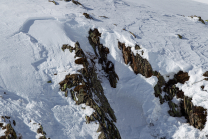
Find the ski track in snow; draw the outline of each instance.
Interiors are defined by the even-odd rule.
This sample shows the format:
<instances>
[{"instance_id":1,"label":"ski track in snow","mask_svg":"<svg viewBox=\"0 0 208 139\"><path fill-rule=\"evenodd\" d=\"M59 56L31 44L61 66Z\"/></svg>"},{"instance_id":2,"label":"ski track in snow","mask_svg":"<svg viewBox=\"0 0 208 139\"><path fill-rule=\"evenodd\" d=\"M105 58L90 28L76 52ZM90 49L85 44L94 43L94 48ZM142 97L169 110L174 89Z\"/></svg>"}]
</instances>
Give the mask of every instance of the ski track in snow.
<instances>
[{"instance_id":1,"label":"ski track in snow","mask_svg":"<svg viewBox=\"0 0 208 139\"><path fill-rule=\"evenodd\" d=\"M69 44L73 46L76 41L79 41L81 48L86 52L94 53L87 39L89 29L97 27L102 34L101 41L110 51L108 58L114 63L116 72L120 79L116 88L111 88L109 82L98 71L98 75L102 80L102 84L107 98L115 112L117 119L116 125L123 139L154 138L161 138L161 137L182 139L199 138L205 139L208 132L208 125L205 126L204 130L200 131L185 123L185 119L172 117L168 116L168 103L160 105L158 98L155 98L153 88L157 80L155 77L147 79L140 75L135 75L130 67L124 63L122 54L117 46L118 40L132 47L134 53L142 51L136 51L133 47L136 43L140 45L144 51L143 57L147 58L154 70L160 71L164 76L171 75L181 70L187 71L191 77L190 81L185 86L177 85L187 92L186 96L193 96L193 103L208 108L207 101L203 98L198 86L189 87L189 85L201 78L201 74L208 69L208 54L207 50L208 42L208 26L188 17L189 12L193 13L192 8L180 9L187 3L198 8L197 13L201 13L202 18L207 18L203 9L208 9L208 5L204 5L191 1L183 0L179 6L177 11L169 5L165 8L162 8L166 1L159 2L157 0L153 3L149 0L144 1L126 0L79 0L85 8L75 5L70 2L58 1L58 5L41 0L31 1L23 0L16 3L3 0L0 6L0 15L1 19L0 26L0 53L0 87L0 107L5 109L0 109L0 114L10 116L15 120L17 124L14 128L17 132L22 134L24 138L39 138L36 134L37 125L32 123L41 123L48 136L53 139L95 139L100 135L96 131L98 127L96 123L85 124L85 115L90 115L93 110L83 105L77 106L73 100L69 97L65 97L63 92L59 92L59 87L58 83L64 79L65 75L75 73L82 67L74 63L74 54L67 51L62 52L61 48L62 44ZM81 14L85 12L89 13L96 20L88 20ZM183 39L178 39L177 34L183 35ZM168 1L173 4L178 4L173 0ZM52 84L47 84L47 80L52 80ZM136 38L131 35L129 31L135 34ZM105 16L109 18L103 18L98 16ZM86 107L85 111L80 107ZM59 73L55 77L54 73ZM206 82L200 83L206 85ZM207 98L206 94L202 94Z\"/></svg>"}]
</instances>

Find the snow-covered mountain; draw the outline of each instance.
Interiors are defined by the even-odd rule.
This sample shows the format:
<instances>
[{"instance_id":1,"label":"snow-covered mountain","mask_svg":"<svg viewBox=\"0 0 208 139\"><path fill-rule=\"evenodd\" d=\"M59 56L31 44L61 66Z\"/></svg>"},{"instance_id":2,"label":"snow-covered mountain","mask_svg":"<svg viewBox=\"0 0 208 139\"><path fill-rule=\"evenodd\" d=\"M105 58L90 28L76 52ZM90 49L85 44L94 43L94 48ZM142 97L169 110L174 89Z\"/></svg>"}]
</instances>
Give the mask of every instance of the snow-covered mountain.
<instances>
[{"instance_id":1,"label":"snow-covered mountain","mask_svg":"<svg viewBox=\"0 0 208 139\"><path fill-rule=\"evenodd\" d=\"M111 138L134 139L208 139L207 111L208 107L208 83L205 72L208 71L208 4L206 0L88 0L73 1L69 0L57 0L53 1L43 0L1 0L0 5L0 123L0 138L31 139L47 138L54 139L84 139ZM81 88L83 95L79 95ZM73 75L82 80L75 79Z\"/></svg>"}]
</instances>

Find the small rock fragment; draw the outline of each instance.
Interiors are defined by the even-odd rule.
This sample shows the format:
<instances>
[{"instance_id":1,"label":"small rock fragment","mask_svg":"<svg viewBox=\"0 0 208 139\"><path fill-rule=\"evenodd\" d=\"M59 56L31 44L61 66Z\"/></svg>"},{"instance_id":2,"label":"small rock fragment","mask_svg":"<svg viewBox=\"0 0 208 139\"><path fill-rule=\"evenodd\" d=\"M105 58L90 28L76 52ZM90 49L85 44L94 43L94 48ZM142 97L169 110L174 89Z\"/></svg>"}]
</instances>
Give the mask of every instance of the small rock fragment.
<instances>
[{"instance_id":1,"label":"small rock fragment","mask_svg":"<svg viewBox=\"0 0 208 139\"><path fill-rule=\"evenodd\" d=\"M89 14L85 13L82 14L88 19L93 19Z\"/></svg>"},{"instance_id":2,"label":"small rock fragment","mask_svg":"<svg viewBox=\"0 0 208 139\"><path fill-rule=\"evenodd\" d=\"M180 39L184 38L179 34L177 34Z\"/></svg>"},{"instance_id":3,"label":"small rock fragment","mask_svg":"<svg viewBox=\"0 0 208 139\"><path fill-rule=\"evenodd\" d=\"M204 90L204 85L203 86L202 84L201 89Z\"/></svg>"},{"instance_id":4,"label":"small rock fragment","mask_svg":"<svg viewBox=\"0 0 208 139\"><path fill-rule=\"evenodd\" d=\"M16 123L14 119L13 121L13 125L16 126Z\"/></svg>"},{"instance_id":5,"label":"small rock fragment","mask_svg":"<svg viewBox=\"0 0 208 139\"><path fill-rule=\"evenodd\" d=\"M135 46L135 50L140 50L141 49L139 45L136 44Z\"/></svg>"}]
</instances>

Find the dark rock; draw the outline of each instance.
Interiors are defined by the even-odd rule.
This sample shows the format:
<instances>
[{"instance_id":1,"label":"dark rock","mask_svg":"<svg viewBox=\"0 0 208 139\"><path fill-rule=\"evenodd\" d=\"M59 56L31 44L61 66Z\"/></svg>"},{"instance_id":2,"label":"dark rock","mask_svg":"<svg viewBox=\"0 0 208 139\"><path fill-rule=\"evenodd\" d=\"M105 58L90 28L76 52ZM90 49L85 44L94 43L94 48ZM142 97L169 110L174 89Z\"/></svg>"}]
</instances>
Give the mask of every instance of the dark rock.
<instances>
[{"instance_id":1,"label":"dark rock","mask_svg":"<svg viewBox=\"0 0 208 139\"><path fill-rule=\"evenodd\" d=\"M162 104L164 103L164 99L167 97L163 98L162 99L161 92L162 94L162 89L161 88L165 83L164 77L162 75L161 76L159 72L155 71L151 72L154 73L152 74L158 78L158 81L154 88L154 91L155 97L159 97L161 105Z\"/></svg>"},{"instance_id":2,"label":"dark rock","mask_svg":"<svg viewBox=\"0 0 208 139\"><path fill-rule=\"evenodd\" d=\"M75 92L72 90L70 90L71 96L74 101L76 101Z\"/></svg>"},{"instance_id":3,"label":"dark rock","mask_svg":"<svg viewBox=\"0 0 208 139\"><path fill-rule=\"evenodd\" d=\"M128 32L131 34L136 38L136 35L130 31Z\"/></svg>"},{"instance_id":4,"label":"dark rock","mask_svg":"<svg viewBox=\"0 0 208 139\"><path fill-rule=\"evenodd\" d=\"M171 116L176 117L181 117L182 115L180 110L178 106L179 105L177 105L171 101L169 101L168 104L170 108L170 110L168 112Z\"/></svg>"},{"instance_id":5,"label":"dark rock","mask_svg":"<svg viewBox=\"0 0 208 139\"><path fill-rule=\"evenodd\" d=\"M69 96L68 95L68 90L66 88L65 93L65 97Z\"/></svg>"},{"instance_id":6,"label":"dark rock","mask_svg":"<svg viewBox=\"0 0 208 139\"><path fill-rule=\"evenodd\" d=\"M203 23L204 24L205 24L204 20L199 16L198 17L199 19L197 20Z\"/></svg>"},{"instance_id":7,"label":"dark rock","mask_svg":"<svg viewBox=\"0 0 208 139\"><path fill-rule=\"evenodd\" d=\"M80 2L73 0L72 1L74 4L83 6Z\"/></svg>"},{"instance_id":8,"label":"dark rock","mask_svg":"<svg viewBox=\"0 0 208 139\"><path fill-rule=\"evenodd\" d=\"M72 74L74 75L67 74L69 75L66 75L64 80L59 83L60 84L60 88L63 92L64 90L65 92L66 88L70 88L69 89L74 86L78 85L78 83L82 82L82 78L81 75L77 74Z\"/></svg>"},{"instance_id":9,"label":"dark rock","mask_svg":"<svg viewBox=\"0 0 208 139\"><path fill-rule=\"evenodd\" d=\"M89 116L86 116L86 123L90 123L90 121L98 121L99 123L102 127L102 132L100 136L98 137L102 138L111 139L113 136L115 139L119 139L121 138L119 132L113 122L116 122L116 118L113 110L110 106L107 99L104 94L104 90L103 89L100 81L98 80L96 70L95 64L93 60L87 60L87 58L77 42L75 45L75 55L76 53L76 56L78 51L83 52L78 56L82 57L74 62L78 64L83 64L83 68L79 70L80 74L74 74L70 75L70 74L66 75L64 80L58 84L60 84L60 89L63 91L67 90L67 88L75 87L73 91L72 88L70 91L72 98L76 103L77 105L85 103L85 104L89 106L95 110L96 111ZM100 44L99 41L100 34L97 29L96 29L89 31L90 35L88 39L97 52L97 59L100 59L100 63L108 76L107 76L112 87L116 87L117 79L118 77L114 69L114 64L110 61L107 60L107 54L109 53L109 49Z\"/></svg>"},{"instance_id":10,"label":"dark rock","mask_svg":"<svg viewBox=\"0 0 208 139\"><path fill-rule=\"evenodd\" d=\"M192 102L191 101L192 99L188 97L185 96L184 99L184 110L187 116L189 123L196 128L197 128L201 130L203 129L206 122L207 110L202 107L198 106L194 106Z\"/></svg>"},{"instance_id":11,"label":"dark rock","mask_svg":"<svg viewBox=\"0 0 208 139\"><path fill-rule=\"evenodd\" d=\"M17 139L17 137L16 133L10 123L6 125L6 129L5 133L7 138L12 139Z\"/></svg>"},{"instance_id":12,"label":"dark rock","mask_svg":"<svg viewBox=\"0 0 208 139\"><path fill-rule=\"evenodd\" d=\"M153 75L157 77L159 82L155 85L154 89L156 98L157 97L159 97L161 105L162 104L163 104L165 100L168 101L168 104L170 108L169 112L168 110L169 115L173 116L174 117L178 117L185 116L189 123L194 126L194 127L199 129L203 129L204 126L206 121L206 117L207 113L205 109L201 107L193 106L192 101L191 103L191 98L184 96L184 92L180 90L174 85L178 83L178 82L183 84L187 81L188 81L190 77L187 72L179 71L175 76L174 74L174 79L169 80L166 84L164 78L160 74L160 73L156 71L152 71L152 70L151 66L147 60L142 58L139 54L136 54L136 56L131 52L131 48L130 47L126 47L124 43L118 42L118 48L122 51L125 64L130 64L133 70L136 74L141 74L146 77L150 77ZM182 98L181 102L179 106L172 102L173 96L177 96L177 98ZM160 89L164 86L163 90L165 93L164 99L162 96L162 89ZM203 75L207 77L208 77L208 71L203 74ZM179 35L179 36L182 40L182 36ZM208 81L208 78L203 79ZM204 88L203 86L202 89Z\"/></svg>"},{"instance_id":13,"label":"dark rock","mask_svg":"<svg viewBox=\"0 0 208 139\"><path fill-rule=\"evenodd\" d=\"M139 45L136 44L135 46L135 50L140 50L141 49Z\"/></svg>"},{"instance_id":14,"label":"dark rock","mask_svg":"<svg viewBox=\"0 0 208 139\"><path fill-rule=\"evenodd\" d=\"M84 117L86 118L86 124L89 124L90 122L90 117L88 116Z\"/></svg>"},{"instance_id":15,"label":"dark rock","mask_svg":"<svg viewBox=\"0 0 208 139\"><path fill-rule=\"evenodd\" d=\"M134 55L133 52L132 52L130 47L126 47L124 43L118 42L118 47L121 51L122 50L124 60L125 64L129 64L130 62L130 65L135 73L136 74L141 74L146 77L147 77L147 78L152 76L153 72L152 68L150 64L147 60L143 58L138 54Z\"/></svg>"},{"instance_id":16,"label":"dark rock","mask_svg":"<svg viewBox=\"0 0 208 139\"><path fill-rule=\"evenodd\" d=\"M184 81L188 81L190 77L187 72L180 71L174 76L177 81L178 82L183 84L186 82Z\"/></svg>"},{"instance_id":17,"label":"dark rock","mask_svg":"<svg viewBox=\"0 0 208 139\"><path fill-rule=\"evenodd\" d=\"M0 139L6 139L8 138L4 135L0 137Z\"/></svg>"},{"instance_id":18,"label":"dark rock","mask_svg":"<svg viewBox=\"0 0 208 139\"><path fill-rule=\"evenodd\" d=\"M179 117L184 116L187 120L187 122L194 126L194 127L199 129L203 129L206 121L206 117L207 113L205 108L194 106L193 105L191 101L191 98L184 96L184 92L180 90L174 85L178 83L178 82L183 84L187 81L188 81L190 77L187 72L180 71L176 74L174 75L174 79L170 80L166 83L163 77L160 73L156 71L152 71L151 65L150 64L147 60L142 58L139 54L136 54L136 56L131 52L131 48L130 47L126 47L124 43L118 42L118 48L122 51L125 64L130 64L133 70L136 74L141 74L146 77L150 77L153 75L157 77L158 81L154 88L155 96L159 98L160 99L160 103L162 104L166 101L168 101L168 103L170 110L168 111L169 115L173 116L174 117ZM177 96L177 98L181 98L181 101L179 106L172 102L173 96ZM165 92L164 99L162 96L162 87L164 86L163 91ZM203 74L203 75L207 77L208 77L208 71ZM203 79L208 81L208 78ZM182 40L182 36L178 36L181 37ZM203 86L202 89L204 88Z\"/></svg>"},{"instance_id":19,"label":"dark rock","mask_svg":"<svg viewBox=\"0 0 208 139\"><path fill-rule=\"evenodd\" d=\"M89 14L85 13L82 14L88 19L93 19Z\"/></svg>"},{"instance_id":20,"label":"dark rock","mask_svg":"<svg viewBox=\"0 0 208 139\"><path fill-rule=\"evenodd\" d=\"M40 134L44 135L40 137L44 137L45 137L46 133L47 132L43 131L43 129L42 125L38 124L41 126L37 129L37 133ZM41 139L42 139L43 138L41 138Z\"/></svg>"},{"instance_id":21,"label":"dark rock","mask_svg":"<svg viewBox=\"0 0 208 139\"><path fill-rule=\"evenodd\" d=\"M5 123L6 121L5 116L1 116L1 117L4 121Z\"/></svg>"},{"instance_id":22,"label":"dark rock","mask_svg":"<svg viewBox=\"0 0 208 139\"><path fill-rule=\"evenodd\" d=\"M201 89L204 90L204 85L203 86L202 84Z\"/></svg>"},{"instance_id":23,"label":"dark rock","mask_svg":"<svg viewBox=\"0 0 208 139\"><path fill-rule=\"evenodd\" d=\"M99 128L98 126L97 132L102 132L102 127L99 123Z\"/></svg>"},{"instance_id":24,"label":"dark rock","mask_svg":"<svg viewBox=\"0 0 208 139\"><path fill-rule=\"evenodd\" d=\"M87 60L86 58L78 58L80 59L76 59L75 62L77 64L83 64L88 61Z\"/></svg>"},{"instance_id":25,"label":"dark rock","mask_svg":"<svg viewBox=\"0 0 208 139\"><path fill-rule=\"evenodd\" d=\"M128 48L124 47L123 48L123 56L125 64L129 64L131 62L132 65L132 60L131 47L126 47Z\"/></svg>"},{"instance_id":26,"label":"dark rock","mask_svg":"<svg viewBox=\"0 0 208 139\"><path fill-rule=\"evenodd\" d=\"M69 49L70 52L73 52L74 49L76 49L71 46L67 44L65 44L62 46L62 50L65 51L65 49Z\"/></svg>"},{"instance_id":27,"label":"dark rock","mask_svg":"<svg viewBox=\"0 0 208 139\"><path fill-rule=\"evenodd\" d=\"M177 94L177 98L182 98L183 100L184 96L184 92L180 90L179 90Z\"/></svg>"},{"instance_id":28,"label":"dark rock","mask_svg":"<svg viewBox=\"0 0 208 139\"><path fill-rule=\"evenodd\" d=\"M104 132L100 132L102 133L98 136L98 139L107 139Z\"/></svg>"},{"instance_id":29,"label":"dark rock","mask_svg":"<svg viewBox=\"0 0 208 139\"><path fill-rule=\"evenodd\" d=\"M150 64L147 60L143 58L138 54L137 53L135 57L132 52L132 62L131 66L132 68L136 74L140 73L141 74L147 78L152 76L153 72L152 68Z\"/></svg>"},{"instance_id":30,"label":"dark rock","mask_svg":"<svg viewBox=\"0 0 208 139\"><path fill-rule=\"evenodd\" d=\"M93 48L95 53L99 60L99 64L101 64L103 69L107 74L108 75L107 77L111 85L111 87L116 88L117 81L119 80L118 76L115 71L114 66L114 64L110 61L107 59L107 54L109 54L109 49L101 44L100 45L100 41L101 33L99 33L98 29L95 28L94 30L89 29L89 36L88 38L89 42Z\"/></svg>"},{"instance_id":31,"label":"dark rock","mask_svg":"<svg viewBox=\"0 0 208 139\"><path fill-rule=\"evenodd\" d=\"M203 76L208 77L208 71L206 71L203 75Z\"/></svg>"},{"instance_id":32,"label":"dark rock","mask_svg":"<svg viewBox=\"0 0 208 139\"><path fill-rule=\"evenodd\" d=\"M38 135L39 133L42 134L43 133L43 129L42 128L38 128L37 131Z\"/></svg>"},{"instance_id":33,"label":"dark rock","mask_svg":"<svg viewBox=\"0 0 208 139\"><path fill-rule=\"evenodd\" d=\"M10 119L10 117L9 116L5 116L6 119Z\"/></svg>"},{"instance_id":34,"label":"dark rock","mask_svg":"<svg viewBox=\"0 0 208 139\"><path fill-rule=\"evenodd\" d=\"M90 116L90 121L95 121L95 119L93 115Z\"/></svg>"},{"instance_id":35,"label":"dark rock","mask_svg":"<svg viewBox=\"0 0 208 139\"><path fill-rule=\"evenodd\" d=\"M153 71L153 75L157 77L158 79L158 84L161 88L164 84L165 85L166 82L165 82L164 78L159 72L155 71Z\"/></svg>"},{"instance_id":36,"label":"dark rock","mask_svg":"<svg viewBox=\"0 0 208 139\"><path fill-rule=\"evenodd\" d=\"M75 87L74 90L74 91L79 92L82 88L84 90L86 86L87 85L79 85Z\"/></svg>"},{"instance_id":37,"label":"dark rock","mask_svg":"<svg viewBox=\"0 0 208 139\"><path fill-rule=\"evenodd\" d=\"M179 34L177 34L180 39L184 38Z\"/></svg>"},{"instance_id":38,"label":"dark rock","mask_svg":"<svg viewBox=\"0 0 208 139\"><path fill-rule=\"evenodd\" d=\"M84 53L80 47L80 46L79 42L76 42L75 44L75 48L72 49L71 47L72 51L75 50L75 58L78 57L80 57L85 58L85 54Z\"/></svg>"},{"instance_id":39,"label":"dark rock","mask_svg":"<svg viewBox=\"0 0 208 139\"><path fill-rule=\"evenodd\" d=\"M109 17L104 16L98 16L100 17L107 18Z\"/></svg>"},{"instance_id":40,"label":"dark rock","mask_svg":"<svg viewBox=\"0 0 208 139\"><path fill-rule=\"evenodd\" d=\"M53 0L52 1L50 0L47 1L54 3L56 5L58 5L58 3Z\"/></svg>"},{"instance_id":41,"label":"dark rock","mask_svg":"<svg viewBox=\"0 0 208 139\"><path fill-rule=\"evenodd\" d=\"M16 126L16 123L14 119L13 121L13 125Z\"/></svg>"}]
</instances>

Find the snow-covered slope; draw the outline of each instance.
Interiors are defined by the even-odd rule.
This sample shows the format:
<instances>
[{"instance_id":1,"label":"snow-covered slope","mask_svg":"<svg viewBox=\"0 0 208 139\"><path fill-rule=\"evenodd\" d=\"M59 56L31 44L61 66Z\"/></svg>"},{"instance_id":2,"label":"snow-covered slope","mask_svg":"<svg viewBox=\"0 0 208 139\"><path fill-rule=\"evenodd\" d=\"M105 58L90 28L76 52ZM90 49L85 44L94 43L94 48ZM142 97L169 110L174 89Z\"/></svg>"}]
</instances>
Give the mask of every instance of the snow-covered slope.
<instances>
[{"instance_id":1,"label":"snow-covered slope","mask_svg":"<svg viewBox=\"0 0 208 139\"><path fill-rule=\"evenodd\" d=\"M135 75L130 66L125 65L121 51L118 48L118 40L132 47L132 51L141 53L141 50L134 50L133 46L138 43L144 52L143 57L148 59L154 70L159 71L164 77L171 76L180 70L187 71L191 77L189 81L184 85L178 84L188 97L193 97L193 103L198 106L208 109L208 99L207 92L200 90L200 85L207 85L206 80L193 85L191 84L202 79L202 74L208 70L208 23L204 24L188 16L194 15L201 16L204 21L208 19L207 11L208 5L188 0L154 0L156 1L144 0L78 0L84 7L75 5L71 2L60 1L56 1L58 5L46 0L1 0L0 9L0 94L0 116L10 116L12 120L16 121L15 131L23 136L24 139L34 139L39 137L36 132L38 127L38 122L42 125L44 130L51 139L94 139L98 138L99 133L95 133L99 125L94 123L85 124L85 115L89 115L94 111L86 105L75 105L75 102L69 97L65 97L63 92L59 91L59 82L63 80L68 73L72 74L77 72L82 66L74 64L74 54L67 51L63 52L60 47L64 44L69 44L73 46L76 41L79 41L81 48L86 52L95 54L87 39L89 28L97 28L102 33L100 42L110 50L108 57L115 65L115 70L119 77L117 88L111 88L109 83L105 77L100 76L105 93L108 100L115 112L117 119L116 125L123 139L168 138L205 138L208 133L208 123L202 131L201 131L187 124L184 118L176 118L169 116L167 102L160 106L159 99L154 97L154 86L157 81L157 77L146 78L141 75ZM94 20L86 19L83 14L85 12L90 14ZM183 35L183 39L179 39L177 34ZM0 129L0 135L5 134ZM47 83L50 79L53 83ZM133 36L129 31L133 33L136 37ZM83 111L82 107L87 107ZM106 18L100 16L106 16Z\"/></svg>"}]
</instances>

